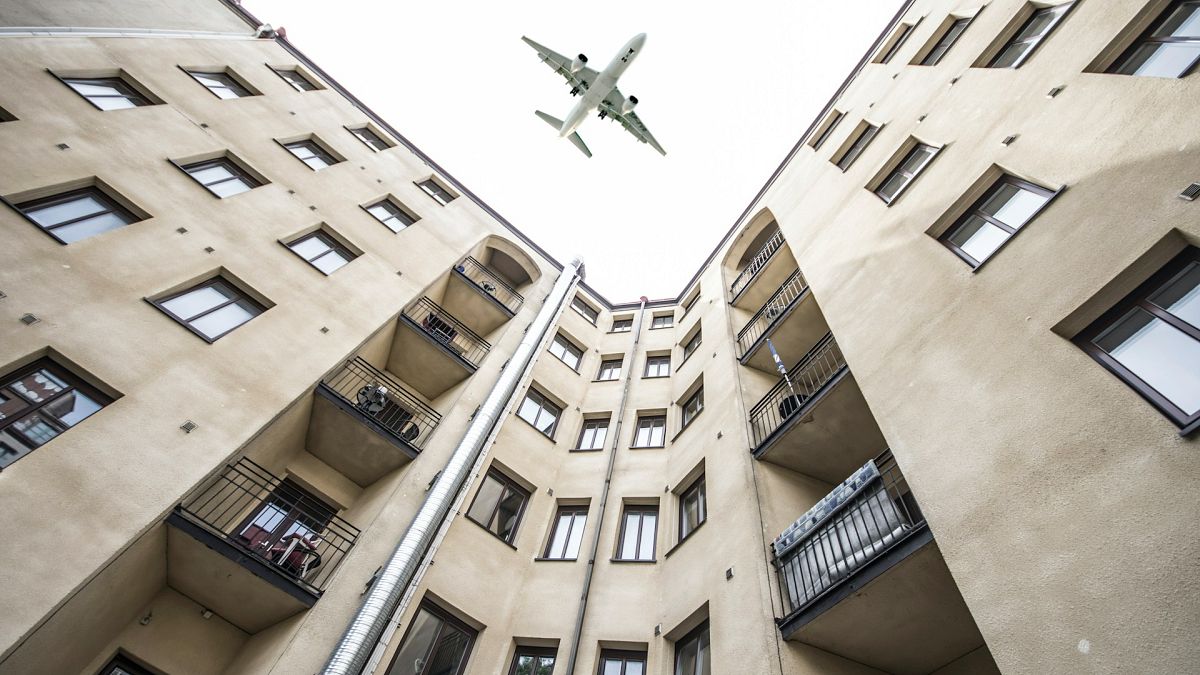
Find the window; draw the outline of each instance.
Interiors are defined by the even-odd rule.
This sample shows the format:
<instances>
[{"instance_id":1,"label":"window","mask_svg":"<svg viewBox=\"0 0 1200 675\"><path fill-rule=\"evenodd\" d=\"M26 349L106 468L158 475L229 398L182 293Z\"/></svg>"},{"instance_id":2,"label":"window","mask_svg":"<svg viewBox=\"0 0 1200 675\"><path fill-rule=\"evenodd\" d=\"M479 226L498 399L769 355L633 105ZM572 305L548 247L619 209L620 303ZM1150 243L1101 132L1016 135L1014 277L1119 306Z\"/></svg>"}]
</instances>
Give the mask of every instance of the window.
<instances>
[{"instance_id":1,"label":"window","mask_svg":"<svg viewBox=\"0 0 1200 675\"><path fill-rule=\"evenodd\" d=\"M433 179L431 178L419 182L418 185L422 190L440 204L444 206L455 199L455 196L448 190Z\"/></svg>"},{"instance_id":2,"label":"window","mask_svg":"<svg viewBox=\"0 0 1200 675\"><path fill-rule=\"evenodd\" d=\"M884 53L878 62L885 64L891 60L905 43L910 36L916 24L901 24L897 29L891 44Z\"/></svg>"},{"instance_id":3,"label":"window","mask_svg":"<svg viewBox=\"0 0 1200 675\"><path fill-rule=\"evenodd\" d=\"M250 91L227 72L208 72L187 70L186 72L194 79L205 87L217 97L223 99L229 99L252 96Z\"/></svg>"},{"instance_id":4,"label":"window","mask_svg":"<svg viewBox=\"0 0 1200 675\"><path fill-rule=\"evenodd\" d=\"M571 306L576 311L589 320L592 324L596 324L598 317L598 311L589 305L579 297L577 296L573 298Z\"/></svg>"},{"instance_id":5,"label":"window","mask_svg":"<svg viewBox=\"0 0 1200 675\"><path fill-rule=\"evenodd\" d=\"M183 166L183 170L217 197L223 198L246 192L262 184L239 167L227 157L217 159L199 162Z\"/></svg>"},{"instance_id":6,"label":"window","mask_svg":"<svg viewBox=\"0 0 1200 675\"><path fill-rule=\"evenodd\" d=\"M610 332L616 333L631 332L633 320L628 318L624 319L614 319L612 325Z\"/></svg>"},{"instance_id":7,"label":"window","mask_svg":"<svg viewBox=\"0 0 1200 675\"><path fill-rule=\"evenodd\" d=\"M189 289L162 299L151 301L155 306L209 342L216 340L265 311L263 306L243 293L232 284L218 276Z\"/></svg>"},{"instance_id":8,"label":"window","mask_svg":"<svg viewBox=\"0 0 1200 675\"><path fill-rule=\"evenodd\" d=\"M305 76L296 69L280 68L272 68L272 70L294 88L298 91L312 91L319 88Z\"/></svg>"},{"instance_id":9,"label":"window","mask_svg":"<svg viewBox=\"0 0 1200 675\"><path fill-rule=\"evenodd\" d=\"M655 561L658 507L654 505L626 505L622 519L621 530L616 559L627 561Z\"/></svg>"},{"instance_id":10,"label":"window","mask_svg":"<svg viewBox=\"0 0 1200 675\"><path fill-rule=\"evenodd\" d=\"M68 244L130 224L141 220L98 188L93 186L39 199L24 202L16 205L17 209L29 219L63 244Z\"/></svg>"},{"instance_id":11,"label":"window","mask_svg":"<svg viewBox=\"0 0 1200 675\"><path fill-rule=\"evenodd\" d=\"M314 267L328 276L358 256L331 236L321 230L317 230L288 243L287 247Z\"/></svg>"},{"instance_id":12,"label":"window","mask_svg":"<svg viewBox=\"0 0 1200 675\"><path fill-rule=\"evenodd\" d=\"M889 205L895 201L908 186L932 160L938 153L940 149L923 143L918 143L883 181L875 191L876 195Z\"/></svg>"},{"instance_id":13,"label":"window","mask_svg":"<svg viewBox=\"0 0 1200 675\"><path fill-rule=\"evenodd\" d=\"M1117 62L1109 72L1130 75L1177 78L1187 75L1200 59L1200 1L1185 1L1175 0L1153 25Z\"/></svg>"},{"instance_id":14,"label":"window","mask_svg":"<svg viewBox=\"0 0 1200 675\"><path fill-rule=\"evenodd\" d=\"M853 164L877 134L881 127L866 123L865 127L861 130L856 138L850 146L841 156L835 163L842 171L846 171Z\"/></svg>"},{"instance_id":15,"label":"window","mask_svg":"<svg viewBox=\"0 0 1200 675\"><path fill-rule=\"evenodd\" d=\"M544 558L555 560L573 560L577 558L587 519L587 505L559 506L556 514L552 534L548 542Z\"/></svg>"},{"instance_id":16,"label":"window","mask_svg":"<svg viewBox=\"0 0 1200 675\"><path fill-rule=\"evenodd\" d=\"M124 655L119 653L105 665L98 675L152 675L151 672L145 669Z\"/></svg>"},{"instance_id":17,"label":"window","mask_svg":"<svg viewBox=\"0 0 1200 675\"><path fill-rule=\"evenodd\" d=\"M153 105L156 103L139 92L121 77L107 77L105 78L62 78L65 83L97 108L105 111Z\"/></svg>"},{"instance_id":18,"label":"window","mask_svg":"<svg viewBox=\"0 0 1200 675\"><path fill-rule=\"evenodd\" d=\"M1179 426L1190 432L1200 420L1200 248L1188 247L1162 269L1077 336L1075 342L1102 365L1122 380Z\"/></svg>"},{"instance_id":19,"label":"window","mask_svg":"<svg viewBox=\"0 0 1200 675\"><path fill-rule=\"evenodd\" d=\"M395 204L389 199L385 199L365 207L368 212L387 227L394 232L398 232L415 223L417 219L408 212Z\"/></svg>"},{"instance_id":20,"label":"window","mask_svg":"<svg viewBox=\"0 0 1200 675\"><path fill-rule=\"evenodd\" d=\"M353 135L369 147L376 151L382 151L391 148L390 144L367 126L349 129Z\"/></svg>"},{"instance_id":21,"label":"window","mask_svg":"<svg viewBox=\"0 0 1200 675\"><path fill-rule=\"evenodd\" d=\"M6 467L77 424L110 403L112 399L87 384L67 370L48 358L44 358L0 377L0 469Z\"/></svg>"},{"instance_id":22,"label":"window","mask_svg":"<svg viewBox=\"0 0 1200 675\"><path fill-rule=\"evenodd\" d=\"M698 348L702 341L702 331L698 329L687 341L684 345L684 360L688 359Z\"/></svg>"},{"instance_id":23,"label":"window","mask_svg":"<svg viewBox=\"0 0 1200 675\"><path fill-rule=\"evenodd\" d=\"M529 497L529 492L496 470L491 468L486 475L467 514L469 518L509 544L515 539L516 530Z\"/></svg>"},{"instance_id":24,"label":"window","mask_svg":"<svg viewBox=\"0 0 1200 675\"><path fill-rule=\"evenodd\" d=\"M519 646L516 651L509 675L552 675L554 668L556 652L556 648L542 648Z\"/></svg>"},{"instance_id":25,"label":"window","mask_svg":"<svg viewBox=\"0 0 1200 675\"><path fill-rule=\"evenodd\" d=\"M686 400L682 407L682 425L685 429L698 414L703 410L704 402L704 392L702 386Z\"/></svg>"},{"instance_id":26,"label":"window","mask_svg":"<svg viewBox=\"0 0 1200 675\"><path fill-rule=\"evenodd\" d=\"M926 56L919 63L923 66L936 66L950 49L972 21L972 17L956 18Z\"/></svg>"},{"instance_id":27,"label":"window","mask_svg":"<svg viewBox=\"0 0 1200 675\"><path fill-rule=\"evenodd\" d=\"M464 672L466 663L477 632L426 600L418 609L392 662L389 666L386 675L460 675Z\"/></svg>"},{"instance_id":28,"label":"window","mask_svg":"<svg viewBox=\"0 0 1200 675\"><path fill-rule=\"evenodd\" d=\"M1028 59L1041 43L1052 31L1071 7L1073 3L1069 2L1052 7L1037 9L1014 36L987 66L995 68L1018 68Z\"/></svg>"},{"instance_id":29,"label":"window","mask_svg":"<svg viewBox=\"0 0 1200 675\"><path fill-rule=\"evenodd\" d=\"M972 267L978 267L991 256L1026 224L1035 217L1055 193L1041 187L1006 175L998 181L979 201L942 236L941 241Z\"/></svg>"},{"instance_id":30,"label":"window","mask_svg":"<svg viewBox=\"0 0 1200 675\"><path fill-rule=\"evenodd\" d=\"M686 298L683 305L683 311L685 315L693 308L699 299L700 295L700 288L698 285L692 292L689 297Z\"/></svg>"},{"instance_id":31,"label":"window","mask_svg":"<svg viewBox=\"0 0 1200 675\"><path fill-rule=\"evenodd\" d=\"M293 541L318 541L337 511L290 479L285 478L273 488L268 497L243 520L237 531L237 542L246 549L260 554L289 547ZM279 569L301 579L311 570L320 565L318 551L313 551L311 556L305 554L281 556L275 563Z\"/></svg>"},{"instance_id":32,"label":"window","mask_svg":"<svg viewBox=\"0 0 1200 675\"><path fill-rule=\"evenodd\" d=\"M552 438L556 428L558 420L561 414L561 409L536 390L530 388L518 411L518 416L525 420L548 437Z\"/></svg>"},{"instance_id":33,"label":"window","mask_svg":"<svg viewBox=\"0 0 1200 675\"><path fill-rule=\"evenodd\" d=\"M606 437L609 421L607 417L600 419L586 419L582 428L577 449L582 450L598 450L602 449Z\"/></svg>"},{"instance_id":34,"label":"window","mask_svg":"<svg viewBox=\"0 0 1200 675\"><path fill-rule=\"evenodd\" d=\"M283 144L285 148L313 170L319 170L335 164L339 161L314 141L310 139Z\"/></svg>"},{"instance_id":35,"label":"window","mask_svg":"<svg viewBox=\"0 0 1200 675\"><path fill-rule=\"evenodd\" d=\"M672 313L668 315L659 315L653 316L652 320L651 329L658 329L669 328L673 326L673 321L674 317Z\"/></svg>"},{"instance_id":36,"label":"window","mask_svg":"<svg viewBox=\"0 0 1200 675\"><path fill-rule=\"evenodd\" d=\"M647 356L644 378L668 377L670 373L670 355L662 356Z\"/></svg>"},{"instance_id":37,"label":"window","mask_svg":"<svg viewBox=\"0 0 1200 675\"><path fill-rule=\"evenodd\" d=\"M701 525L706 521L707 512L705 483L703 474L680 495L680 541L684 540Z\"/></svg>"},{"instance_id":38,"label":"window","mask_svg":"<svg viewBox=\"0 0 1200 675\"><path fill-rule=\"evenodd\" d=\"M623 359L615 359L602 361L597 377L598 381L607 381L616 380L620 377L623 363Z\"/></svg>"},{"instance_id":39,"label":"window","mask_svg":"<svg viewBox=\"0 0 1200 675\"><path fill-rule=\"evenodd\" d=\"M578 371L579 366L583 355L582 349L576 346L561 334L556 335L549 348L549 352L560 360L574 370Z\"/></svg>"},{"instance_id":40,"label":"window","mask_svg":"<svg viewBox=\"0 0 1200 675\"><path fill-rule=\"evenodd\" d=\"M637 448L652 448L665 447L665 427L666 419L665 415L638 416L634 440L632 447Z\"/></svg>"},{"instance_id":41,"label":"window","mask_svg":"<svg viewBox=\"0 0 1200 675\"><path fill-rule=\"evenodd\" d=\"M601 651L598 675L646 675L646 652L611 650L606 649Z\"/></svg>"},{"instance_id":42,"label":"window","mask_svg":"<svg viewBox=\"0 0 1200 675\"><path fill-rule=\"evenodd\" d=\"M675 675L709 675L711 671L709 626L707 620L694 629L676 643L675 670Z\"/></svg>"},{"instance_id":43,"label":"window","mask_svg":"<svg viewBox=\"0 0 1200 675\"><path fill-rule=\"evenodd\" d=\"M818 135L812 140L811 145L814 150L819 149L829 137L837 126L839 122L843 119L845 113L835 110L830 115L830 117Z\"/></svg>"}]
</instances>

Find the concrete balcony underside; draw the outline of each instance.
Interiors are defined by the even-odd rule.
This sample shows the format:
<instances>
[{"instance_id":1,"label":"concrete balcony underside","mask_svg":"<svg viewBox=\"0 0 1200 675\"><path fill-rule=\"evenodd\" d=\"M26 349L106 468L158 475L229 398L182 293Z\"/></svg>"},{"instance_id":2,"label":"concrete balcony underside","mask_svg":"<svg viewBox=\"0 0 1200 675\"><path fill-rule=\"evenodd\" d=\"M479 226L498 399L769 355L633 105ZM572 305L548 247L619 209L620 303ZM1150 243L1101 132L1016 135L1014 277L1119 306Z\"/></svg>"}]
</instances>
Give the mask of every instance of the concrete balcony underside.
<instances>
[{"instance_id":1,"label":"concrete balcony underside","mask_svg":"<svg viewBox=\"0 0 1200 675\"><path fill-rule=\"evenodd\" d=\"M775 372L776 368L766 341L769 337L779 354L785 359L788 355L805 354L825 335L829 332L829 328L810 290L806 288L803 293L785 308L779 317L773 320L739 359L741 364L766 372Z\"/></svg>"},{"instance_id":2,"label":"concrete balcony underside","mask_svg":"<svg viewBox=\"0 0 1200 675\"><path fill-rule=\"evenodd\" d=\"M731 304L737 307L753 311L762 306L798 267L789 250L784 246L763 263L761 268L748 280L746 284L731 300Z\"/></svg>"},{"instance_id":3,"label":"concrete balcony underside","mask_svg":"<svg viewBox=\"0 0 1200 675\"><path fill-rule=\"evenodd\" d=\"M463 273L456 270L451 273L441 304L457 318L476 332L485 336L498 328L515 315L499 298L473 281Z\"/></svg>"},{"instance_id":4,"label":"concrete balcony underside","mask_svg":"<svg viewBox=\"0 0 1200 675\"><path fill-rule=\"evenodd\" d=\"M323 382L316 388L306 441L307 450L361 487L367 487L386 475L406 465L421 451L357 408Z\"/></svg>"},{"instance_id":5,"label":"concrete balcony underside","mask_svg":"<svg viewBox=\"0 0 1200 675\"><path fill-rule=\"evenodd\" d=\"M445 342L433 336L414 320L403 315L399 319L400 325L397 329L386 367L391 373L403 373L404 381L428 399L434 399L472 375L477 368Z\"/></svg>"}]
</instances>

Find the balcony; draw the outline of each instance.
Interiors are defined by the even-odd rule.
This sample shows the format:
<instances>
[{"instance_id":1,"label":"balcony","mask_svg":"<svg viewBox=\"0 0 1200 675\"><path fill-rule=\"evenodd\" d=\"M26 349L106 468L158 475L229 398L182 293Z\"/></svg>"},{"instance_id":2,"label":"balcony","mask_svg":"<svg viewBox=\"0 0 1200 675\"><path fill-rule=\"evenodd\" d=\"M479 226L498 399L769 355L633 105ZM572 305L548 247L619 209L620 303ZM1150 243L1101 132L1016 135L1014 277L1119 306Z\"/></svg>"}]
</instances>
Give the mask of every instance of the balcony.
<instances>
[{"instance_id":1,"label":"balcony","mask_svg":"<svg viewBox=\"0 0 1200 675\"><path fill-rule=\"evenodd\" d=\"M773 541L784 617L777 620L783 638L808 644L890 673L902 675L927 674L983 646L984 641L958 591L923 516L889 450L859 468Z\"/></svg>"},{"instance_id":2,"label":"balcony","mask_svg":"<svg viewBox=\"0 0 1200 675\"><path fill-rule=\"evenodd\" d=\"M754 457L835 484L874 454L885 442L832 334L826 334L789 372L789 379L781 378L751 410L749 414Z\"/></svg>"},{"instance_id":3,"label":"balcony","mask_svg":"<svg viewBox=\"0 0 1200 675\"><path fill-rule=\"evenodd\" d=\"M790 255L776 255L786 244L781 231L775 230L739 272L730 287L731 303L740 307L752 308L762 305L774 289L778 287L795 269L794 261ZM788 264L785 260L794 264Z\"/></svg>"},{"instance_id":4,"label":"balcony","mask_svg":"<svg viewBox=\"0 0 1200 675\"><path fill-rule=\"evenodd\" d=\"M473 374L490 349L490 344L458 319L427 297L423 297L404 310L400 318L403 327L397 330L386 369L395 373L403 373L406 382L428 399L433 399Z\"/></svg>"},{"instance_id":5,"label":"balcony","mask_svg":"<svg viewBox=\"0 0 1200 675\"><path fill-rule=\"evenodd\" d=\"M368 486L389 473L405 465L417 456L440 422L441 416L389 374L357 357L347 362L318 385L308 428L307 447L309 452L362 487Z\"/></svg>"},{"instance_id":6,"label":"balcony","mask_svg":"<svg viewBox=\"0 0 1200 675\"><path fill-rule=\"evenodd\" d=\"M167 573L169 585L249 633L254 634L314 605L357 539L359 530L333 513L333 509L288 480L281 480L254 462L244 458L226 468L191 498L174 509L167 519Z\"/></svg>"},{"instance_id":7,"label":"balcony","mask_svg":"<svg viewBox=\"0 0 1200 675\"><path fill-rule=\"evenodd\" d=\"M457 317L480 334L488 334L513 317L521 308L524 298L494 271L471 256L467 256L453 270L442 304L446 307L452 309Z\"/></svg>"},{"instance_id":8,"label":"balcony","mask_svg":"<svg viewBox=\"0 0 1200 675\"><path fill-rule=\"evenodd\" d=\"M767 372L775 371L775 366L766 342L769 337L779 354L804 354L830 330L800 270L796 269L761 307L739 332L737 339L740 363Z\"/></svg>"}]
</instances>

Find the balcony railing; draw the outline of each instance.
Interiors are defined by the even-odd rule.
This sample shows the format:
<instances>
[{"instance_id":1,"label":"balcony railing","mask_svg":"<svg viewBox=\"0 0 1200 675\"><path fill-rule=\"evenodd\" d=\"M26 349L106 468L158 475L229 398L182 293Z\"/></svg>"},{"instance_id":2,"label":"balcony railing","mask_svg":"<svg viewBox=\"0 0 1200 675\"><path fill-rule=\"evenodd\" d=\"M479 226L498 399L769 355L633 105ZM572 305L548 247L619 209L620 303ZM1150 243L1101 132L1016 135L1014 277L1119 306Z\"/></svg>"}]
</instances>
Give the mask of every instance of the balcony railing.
<instances>
[{"instance_id":1,"label":"balcony railing","mask_svg":"<svg viewBox=\"0 0 1200 675\"><path fill-rule=\"evenodd\" d=\"M437 343L473 367L478 367L491 346L488 342L427 297L423 297L404 311L404 315Z\"/></svg>"},{"instance_id":2,"label":"balcony railing","mask_svg":"<svg viewBox=\"0 0 1200 675\"><path fill-rule=\"evenodd\" d=\"M741 271L730 286L731 301L736 300L743 291L748 287L755 277L766 265L784 242L782 231L776 231L763 245L746 266Z\"/></svg>"},{"instance_id":3,"label":"balcony railing","mask_svg":"<svg viewBox=\"0 0 1200 675\"><path fill-rule=\"evenodd\" d=\"M203 489L177 509L186 518L316 595L323 591L336 569L355 544L359 530L335 514L330 507L304 492L292 483L281 480L253 461L242 457L236 464L230 464Z\"/></svg>"},{"instance_id":4,"label":"balcony railing","mask_svg":"<svg viewBox=\"0 0 1200 675\"><path fill-rule=\"evenodd\" d=\"M789 370L790 387L788 381L781 377L779 381L751 410L749 415L754 449L758 448L786 422L801 411L825 387L846 368L845 359L831 333L827 333L794 368Z\"/></svg>"},{"instance_id":5,"label":"balcony railing","mask_svg":"<svg viewBox=\"0 0 1200 675\"><path fill-rule=\"evenodd\" d=\"M426 441L440 423L441 417L435 410L424 403L399 382L359 357L354 357L322 382L322 386L334 393L360 413L373 421L396 438L417 449L423 449Z\"/></svg>"},{"instance_id":6,"label":"balcony railing","mask_svg":"<svg viewBox=\"0 0 1200 675\"><path fill-rule=\"evenodd\" d=\"M854 473L781 534L773 543L785 618L804 609L831 588L846 579L921 528L925 521L890 451L886 451Z\"/></svg>"},{"instance_id":7,"label":"balcony railing","mask_svg":"<svg viewBox=\"0 0 1200 675\"><path fill-rule=\"evenodd\" d=\"M771 329L787 312L793 303L808 289L808 284L798 268L779 288L747 323L738 334L739 357L744 357L761 337Z\"/></svg>"},{"instance_id":8,"label":"balcony railing","mask_svg":"<svg viewBox=\"0 0 1200 675\"><path fill-rule=\"evenodd\" d=\"M455 267L455 271L463 276L499 302L511 314L517 313L523 303L523 297L491 270L472 257L468 256Z\"/></svg>"}]
</instances>

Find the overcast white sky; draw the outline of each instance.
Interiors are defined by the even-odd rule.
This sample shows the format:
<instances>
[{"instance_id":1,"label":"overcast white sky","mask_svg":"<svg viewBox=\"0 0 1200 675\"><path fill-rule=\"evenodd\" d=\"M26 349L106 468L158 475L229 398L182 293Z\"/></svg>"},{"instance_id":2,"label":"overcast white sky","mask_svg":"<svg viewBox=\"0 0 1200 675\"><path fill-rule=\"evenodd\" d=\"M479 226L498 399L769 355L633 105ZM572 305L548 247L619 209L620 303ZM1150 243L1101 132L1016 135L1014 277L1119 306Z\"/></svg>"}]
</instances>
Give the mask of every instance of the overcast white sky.
<instances>
[{"instance_id":1,"label":"overcast white sky","mask_svg":"<svg viewBox=\"0 0 1200 675\"><path fill-rule=\"evenodd\" d=\"M676 296L901 4L899 0L745 0L741 2L499 2L483 0L412 2L353 0L244 0L244 5L262 21L287 29L289 39L458 179L561 262L582 254L589 284L613 302ZM665 158L627 133L615 122L590 118L578 131L595 155L589 160L532 113L537 108L561 119L575 102L564 82L519 39L523 34L567 56L584 53L600 69L629 38L642 31L649 34L644 50L619 82L622 93L639 98L638 114L669 154Z\"/></svg>"}]
</instances>

